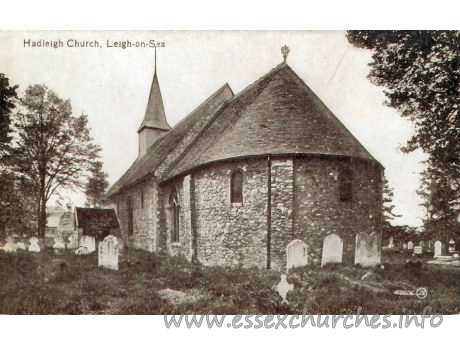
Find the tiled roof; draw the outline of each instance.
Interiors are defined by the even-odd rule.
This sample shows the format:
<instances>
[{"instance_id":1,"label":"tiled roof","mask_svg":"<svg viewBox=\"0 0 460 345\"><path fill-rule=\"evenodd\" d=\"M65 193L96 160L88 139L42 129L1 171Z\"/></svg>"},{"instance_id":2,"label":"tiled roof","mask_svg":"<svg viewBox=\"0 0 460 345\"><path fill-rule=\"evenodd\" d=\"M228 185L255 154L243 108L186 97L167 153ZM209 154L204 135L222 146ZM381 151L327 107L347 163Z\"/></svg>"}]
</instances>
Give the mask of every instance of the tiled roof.
<instances>
[{"instance_id":1,"label":"tiled roof","mask_svg":"<svg viewBox=\"0 0 460 345\"><path fill-rule=\"evenodd\" d=\"M163 103L159 85L157 75L155 71L149 95L149 97L143 122L139 128L138 132L146 127L151 128L157 128L167 130L171 128L167 122L166 119Z\"/></svg>"},{"instance_id":2,"label":"tiled roof","mask_svg":"<svg viewBox=\"0 0 460 345\"><path fill-rule=\"evenodd\" d=\"M177 165L165 174L159 176L161 181L167 180L198 166L212 162L238 157L267 155L296 154L314 154L353 157L375 160L313 92L293 71L287 64L283 63L237 95L222 107L209 126L200 134L199 138Z\"/></svg>"},{"instance_id":3,"label":"tiled roof","mask_svg":"<svg viewBox=\"0 0 460 345\"><path fill-rule=\"evenodd\" d=\"M160 166L166 163L173 164L177 159L181 157L182 153L214 115L217 109L226 101L233 97L233 93L228 85L229 84L225 84L202 104L164 135L157 140L147 151L145 155L138 157L127 171L107 192L107 197L118 193L124 188L132 185L140 181L149 175L154 173L158 168L164 171L165 167Z\"/></svg>"},{"instance_id":4,"label":"tiled roof","mask_svg":"<svg viewBox=\"0 0 460 345\"><path fill-rule=\"evenodd\" d=\"M104 224L104 228L114 231L113 235L120 236L119 227L118 221L114 209L105 209L83 208L76 207L75 211L77 227L83 229L83 235L92 235L92 233L97 231L102 224Z\"/></svg>"},{"instance_id":5,"label":"tiled roof","mask_svg":"<svg viewBox=\"0 0 460 345\"><path fill-rule=\"evenodd\" d=\"M298 154L312 154L353 157L376 161L311 90L294 72L286 63L282 63L234 97L228 85L224 86L193 112L151 146L145 155L138 158L123 176L112 186L107 195L111 196L153 174L162 182L202 165L212 162L240 157L267 155Z\"/></svg>"}]
</instances>

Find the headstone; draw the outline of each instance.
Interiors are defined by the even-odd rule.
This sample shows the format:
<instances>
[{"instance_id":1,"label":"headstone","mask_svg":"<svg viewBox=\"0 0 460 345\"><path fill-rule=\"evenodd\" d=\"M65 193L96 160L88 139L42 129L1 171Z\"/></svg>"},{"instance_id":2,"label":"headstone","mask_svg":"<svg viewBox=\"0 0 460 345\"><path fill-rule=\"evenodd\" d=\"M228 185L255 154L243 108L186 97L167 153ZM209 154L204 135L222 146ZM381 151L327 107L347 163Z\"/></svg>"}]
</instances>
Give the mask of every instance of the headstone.
<instances>
[{"instance_id":1,"label":"headstone","mask_svg":"<svg viewBox=\"0 0 460 345\"><path fill-rule=\"evenodd\" d=\"M36 237L32 237L28 240L30 241L30 245L28 249L30 253L31 252L40 252L40 248L38 244L38 238Z\"/></svg>"},{"instance_id":2,"label":"headstone","mask_svg":"<svg viewBox=\"0 0 460 345\"><path fill-rule=\"evenodd\" d=\"M455 242L452 238L449 242L449 247L448 249L449 253L452 253L456 251L455 248Z\"/></svg>"},{"instance_id":3,"label":"headstone","mask_svg":"<svg viewBox=\"0 0 460 345\"><path fill-rule=\"evenodd\" d=\"M95 238L91 236L82 236L80 240L79 246L82 247L86 247L88 251L88 253L91 253L95 251Z\"/></svg>"},{"instance_id":4,"label":"headstone","mask_svg":"<svg viewBox=\"0 0 460 345\"><path fill-rule=\"evenodd\" d=\"M394 240L392 236L391 236L389 240L389 243L387 247L392 249L393 247L394 249Z\"/></svg>"},{"instance_id":5,"label":"headstone","mask_svg":"<svg viewBox=\"0 0 460 345\"><path fill-rule=\"evenodd\" d=\"M73 232L68 238L67 248L70 249L76 249L79 247L78 238L78 234L77 232Z\"/></svg>"},{"instance_id":6,"label":"headstone","mask_svg":"<svg viewBox=\"0 0 460 345\"><path fill-rule=\"evenodd\" d=\"M403 244L403 249L406 250L407 250L408 247L406 243Z\"/></svg>"},{"instance_id":7,"label":"headstone","mask_svg":"<svg viewBox=\"0 0 460 345\"><path fill-rule=\"evenodd\" d=\"M407 244L407 249L409 250L413 250L414 245L412 241L409 241Z\"/></svg>"},{"instance_id":8,"label":"headstone","mask_svg":"<svg viewBox=\"0 0 460 345\"><path fill-rule=\"evenodd\" d=\"M283 302L287 303L287 301L286 297L288 292L293 290L294 289L294 285L287 282L287 277L284 273L283 275L282 273L280 282L277 284L276 289L276 290L280 295L283 299Z\"/></svg>"},{"instance_id":9,"label":"headstone","mask_svg":"<svg viewBox=\"0 0 460 345\"><path fill-rule=\"evenodd\" d=\"M425 248L425 244L423 240L419 242L419 246L423 248Z\"/></svg>"},{"instance_id":10,"label":"headstone","mask_svg":"<svg viewBox=\"0 0 460 345\"><path fill-rule=\"evenodd\" d=\"M76 249L74 253L76 255L85 255L90 254L87 248L85 247L80 247Z\"/></svg>"},{"instance_id":11,"label":"headstone","mask_svg":"<svg viewBox=\"0 0 460 345\"><path fill-rule=\"evenodd\" d=\"M54 242L53 249L60 250L65 249L65 245L64 240L61 236L57 236L54 238Z\"/></svg>"},{"instance_id":12,"label":"headstone","mask_svg":"<svg viewBox=\"0 0 460 345\"><path fill-rule=\"evenodd\" d=\"M116 237L112 235L108 235L99 245L98 252L98 266L102 266L114 270L118 270L118 266L119 250L118 241Z\"/></svg>"},{"instance_id":13,"label":"headstone","mask_svg":"<svg viewBox=\"0 0 460 345\"><path fill-rule=\"evenodd\" d=\"M416 246L412 249L414 250L414 254L422 254L423 252L423 247L419 246Z\"/></svg>"},{"instance_id":14,"label":"headstone","mask_svg":"<svg viewBox=\"0 0 460 345\"><path fill-rule=\"evenodd\" d=\"M379 238L378 234L374 232L370 234L363 232L356 234L355 253L355 264L359 264L364 267L376 266L376 265L380 264L381 259L381 255L379 243Z\"/></svg>"},{"instance_id":15,"label":"headstone","mask_svg":"<svg viewBox=\"0 0 460 345\"><path fill-rule=\"evenodd\" d=\"M17 242L15 245L17 250L26 250L25 244L21 241Z\"/></svg>"},{"instance_id":16,"label":"headstone","mask_svg":"<svg viewBox=\"0 0 460 345\"><path fill-rule=\"evenodd\" d=\"M308 246L302 241L298 239L291 241L287 246L287 271L291 268L304 266L308 264Z\"/></svg>"},{"instance_id":17,"label":"headstone","mask_svg":"<svg viewBox=\"0 0 460 345\"><path fill-rule=\"evenodd\" d=\"M436 258L442 255L442 242L438 240L434 244L434 258Z\"/></svg>"},{"instance_id":18,"label":"headstone","mask_svg":"<svg viewBox=\"0 0 460 345\"><path fill-rule=\"evenodd\" d=\"M342 263L343 245L343 241L338 235L334 234L330 234L325 237L323 243L321 267L328 263Z\"/></svg>"},{"instance_id":19,"label":"headstone","mask_svg":"<svg viewBox=\"0 0 460 345\"><path fill-rule=\"evenodd\" d=\"M6 243L0 249L1 249L6 252L15 252L16 250L16 245L14 243L13 238L9 237L6 238Z\"/></svg>"}]
</instances>

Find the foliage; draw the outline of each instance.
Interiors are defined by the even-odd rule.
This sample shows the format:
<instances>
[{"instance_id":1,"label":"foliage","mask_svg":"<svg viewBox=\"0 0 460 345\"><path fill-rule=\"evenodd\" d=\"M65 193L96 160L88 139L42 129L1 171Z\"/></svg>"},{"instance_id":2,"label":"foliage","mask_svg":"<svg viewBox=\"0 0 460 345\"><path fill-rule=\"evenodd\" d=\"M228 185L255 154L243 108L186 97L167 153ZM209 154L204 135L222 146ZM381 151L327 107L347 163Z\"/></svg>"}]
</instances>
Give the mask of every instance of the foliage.
<instances>
[{"instance_id":1,"label":"foliage","mask_svg":"<svg viewBox=\"0 0 460 345\"><path fill-rule=\"evenodd\" d=\"M11 112L15 107L15 100L17 99L17 95L16 90L19 86L9 86L9 79L2 73L0 73L0 158L5 147L3 146L8 143L11 139L9 136L11 120L10 117Z\"/></svg>"},{"instance_id":2,"label":"foliage","mask_svg":"<svg viewBox=\"0 0 460 345\"><path fill-rule=\"evenodd\" d=\"M108 175L102 169L102 162L98 161L94 162L89 170L91 175L88 178L87 182L85 186L85 193L87 198L85 206L90 207L99 208L101 207L105 192L109 184L107 180Z\"/></svg>"},{"instance_id":3,"label":"foliage","mask_svg":"<svg viewBox=\"0 0 460 345\"><path fill-rule=\"evenodd\" d=\"M36 193L38 228L43 237L46 224L46 204L49 199L57 190L65 188L80 188L83 184L83 175L98 157L100 148L93 143L88 127L87 115L73 116L70 101L61 99L44 85L35 85L28 87L20 101L20 108L16 115L16 125L17 138L14 153L16 172L34 186Z\"/></svg>"},{"instance_id":4,"label":"foliage","mask_svg":"<svg viewBox=\"0 0 460 345\"><path fill-rule=\"evenodd\" d=\"M434 193L426 196L428 211L431 212L430 207L437 208L436 213L444 213L439 217L446 225L457 220L459 215L460 161L460 139L458 106L460 97L460 31L349 31L347 35L349 42L358 47L372 50L373 56L369 78L373 84L384 87L384 92L387 97L387 105L399 111L402 116L411 120L415 127L415 133L403 148L403 152L411 152L419 148L429 155L428 164L422 193Z\"/></svg>"}]
</instances>

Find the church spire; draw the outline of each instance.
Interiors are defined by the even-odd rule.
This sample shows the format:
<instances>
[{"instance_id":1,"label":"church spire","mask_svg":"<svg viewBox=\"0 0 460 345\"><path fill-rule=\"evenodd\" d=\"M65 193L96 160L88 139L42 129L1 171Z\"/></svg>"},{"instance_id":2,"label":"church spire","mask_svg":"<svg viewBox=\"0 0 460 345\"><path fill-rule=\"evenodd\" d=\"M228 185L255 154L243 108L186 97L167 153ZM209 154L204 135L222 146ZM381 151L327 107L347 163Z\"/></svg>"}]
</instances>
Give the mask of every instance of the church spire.
<instances>
[{"instance_id":1,"label":"church spire","mask_svg":"<svg viewBox=\"0 0 460 345\"><path fill-rule=\"evenodd\" d=\"M155 67L154 74L144 118L138 130L139 138L139 154L143 155L151 144L152 144L163 134L171 128L167 122L164 109L161 93L157 76L156 57L156 47L155 49Z\"/></svg>"}]
</instances>

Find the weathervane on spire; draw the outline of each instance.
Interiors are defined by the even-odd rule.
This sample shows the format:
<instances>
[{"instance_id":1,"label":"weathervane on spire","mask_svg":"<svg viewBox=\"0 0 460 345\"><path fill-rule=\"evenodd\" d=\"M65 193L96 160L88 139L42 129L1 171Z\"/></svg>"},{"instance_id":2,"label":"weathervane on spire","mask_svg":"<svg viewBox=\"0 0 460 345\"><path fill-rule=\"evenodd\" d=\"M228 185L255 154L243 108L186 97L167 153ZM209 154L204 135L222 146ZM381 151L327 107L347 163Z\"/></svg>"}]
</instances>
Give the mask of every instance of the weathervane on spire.
<instances>
[{"instance_id":1,"label":"weathervane on spire","mask_svg":"<svg viewBox=\"0 0 460 345\"><path fill-rule=\"evenodd\" d=\"M284 62L285 64L286 62L286 60L288 55L290 51L290 48L288 46L284 45L281 49L281 52L283 56Z\"/></svg>"}]
</instances>

